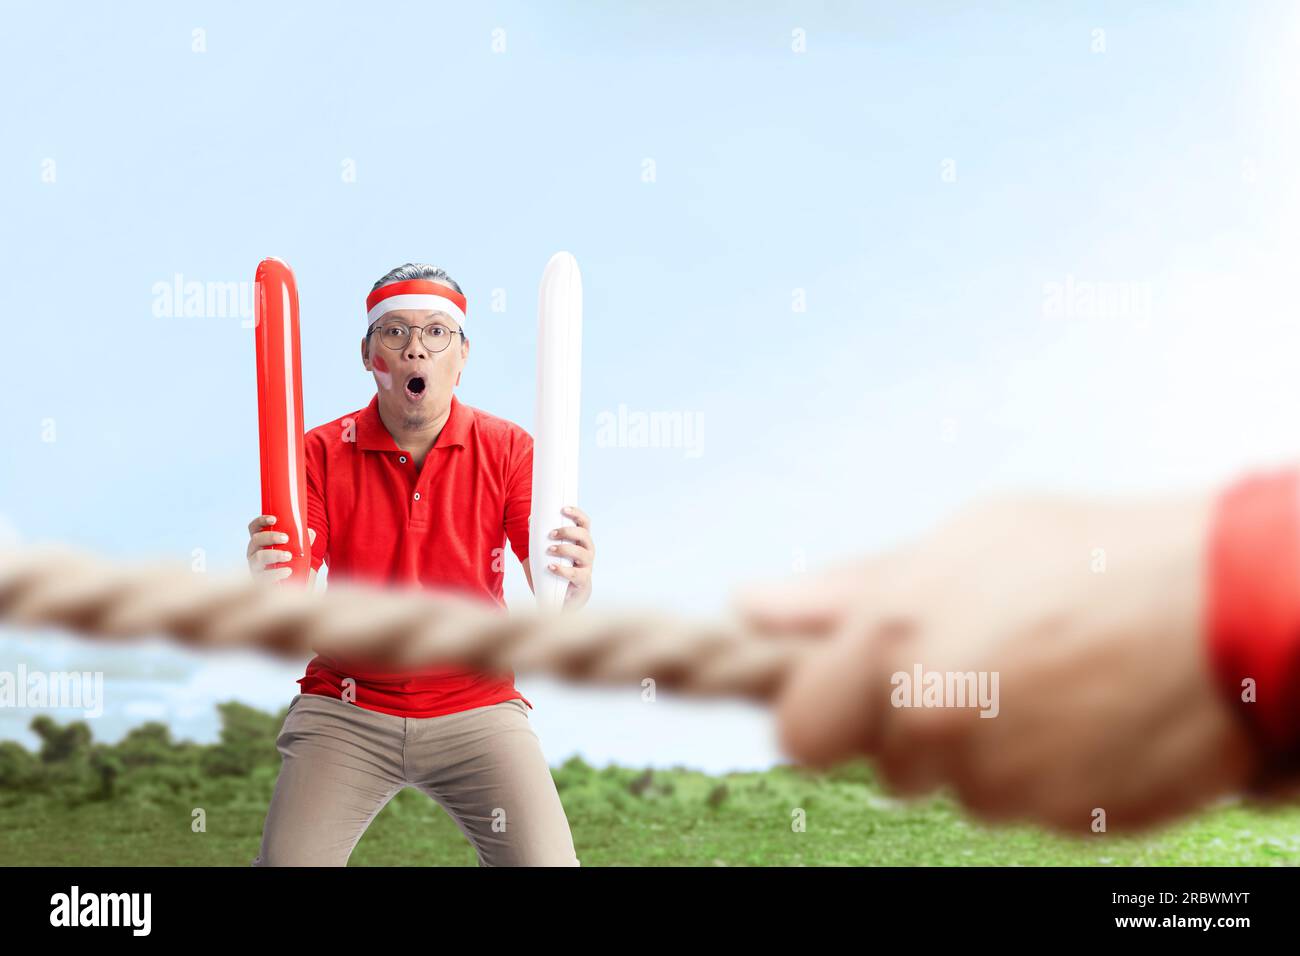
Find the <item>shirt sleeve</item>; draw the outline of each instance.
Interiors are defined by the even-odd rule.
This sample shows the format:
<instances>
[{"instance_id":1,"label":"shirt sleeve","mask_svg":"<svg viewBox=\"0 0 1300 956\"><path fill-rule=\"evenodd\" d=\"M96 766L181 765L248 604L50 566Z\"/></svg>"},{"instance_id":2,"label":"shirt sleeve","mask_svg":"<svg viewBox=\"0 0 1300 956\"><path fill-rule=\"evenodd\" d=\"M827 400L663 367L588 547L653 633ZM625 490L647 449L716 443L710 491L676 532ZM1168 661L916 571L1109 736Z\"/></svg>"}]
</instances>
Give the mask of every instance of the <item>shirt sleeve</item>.
<instances>
[{"instance_id":1,"label":"shirt sleeve","mask_svg":"<svg viewBox=\"0 0 1300 956\"><path fill-rule=\"evenodd\" d=\"M507 468L504 525L513 552L521 563L526 563L529 556L529 523L532 501L533 437L521 429L518 439L512 448L510 464Z\"/></svg>"},{"instance_id":2,"label":"shirt sleeve","mask_svg":"<svg viewBox=\"0 0 1300 956\"><path fill-rule=\"evenodd\" d=\"M325 501L325 468L323 443L318 439L309 439L305 444L307 495L307 519L308 527L317 533L312 547L311 564L312 570L319 570L321 564L327 562L329 542L329 524Z\"/></svg>"}]
</instances>

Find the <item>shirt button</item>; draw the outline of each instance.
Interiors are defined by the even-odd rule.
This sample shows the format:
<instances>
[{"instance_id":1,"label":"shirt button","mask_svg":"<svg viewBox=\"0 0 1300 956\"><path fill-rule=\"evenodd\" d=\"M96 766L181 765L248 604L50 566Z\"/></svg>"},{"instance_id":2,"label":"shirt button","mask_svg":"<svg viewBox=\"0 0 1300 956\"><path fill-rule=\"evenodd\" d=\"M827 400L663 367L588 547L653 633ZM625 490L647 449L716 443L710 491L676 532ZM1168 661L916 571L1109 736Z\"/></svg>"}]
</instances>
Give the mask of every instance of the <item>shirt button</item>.
<instances>
[{"instance_id":1,"label":"shirt button","mask_svg":"<svg viewBox=\"0 0 1300 956\"><path fill-rule=\"evenodd\" d=\"M420 500L420 494L421 493L417 492L414 495L414 500L417 500L416 501Z\"/></svg>"},{"instance_id":2,"label":"shirt button","mask_svg":"<svg viewBox=\"0 0 1300 956\"><path fill-rule=\"evenodd\" d=\"M407 459L404 455L399 458L399 463L406 463Z\"/></svg>"}]
</instances>

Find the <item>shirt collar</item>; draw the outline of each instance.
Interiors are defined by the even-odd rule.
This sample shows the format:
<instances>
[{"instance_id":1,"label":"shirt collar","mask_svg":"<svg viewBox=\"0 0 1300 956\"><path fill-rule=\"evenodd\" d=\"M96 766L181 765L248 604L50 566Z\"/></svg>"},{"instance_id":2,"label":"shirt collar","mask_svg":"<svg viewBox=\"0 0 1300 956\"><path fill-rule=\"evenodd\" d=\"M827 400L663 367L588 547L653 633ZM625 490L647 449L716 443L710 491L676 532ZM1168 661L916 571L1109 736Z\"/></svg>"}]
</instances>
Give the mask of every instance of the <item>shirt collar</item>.
<instances>
[{"instance_id":1,"label":"shirt collar","mask_svg":"<svg viewBox=\"0 0 1300 956\"><path fill-rule=\"evenodd\" d=\"M375 393L367 407L358 414L356 420L357 450L400 451L393 437L385 426L379 413L378 402L378 393ZM452 393L449 415L433 446L435 448L465 445L473 417Z\"/></svg>"}]
</instances>

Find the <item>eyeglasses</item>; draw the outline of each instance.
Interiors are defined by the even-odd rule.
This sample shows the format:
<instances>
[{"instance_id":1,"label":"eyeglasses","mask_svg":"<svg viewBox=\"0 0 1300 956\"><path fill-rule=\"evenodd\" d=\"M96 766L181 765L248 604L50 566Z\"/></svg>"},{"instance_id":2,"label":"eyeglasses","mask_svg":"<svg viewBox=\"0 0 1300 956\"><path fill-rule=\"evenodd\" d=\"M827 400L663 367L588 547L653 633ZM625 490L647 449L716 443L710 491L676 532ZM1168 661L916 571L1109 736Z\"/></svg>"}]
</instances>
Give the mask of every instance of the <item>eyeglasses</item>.
<instances>
[{"instance_id":1,"label":"eyeglasses","mask_svg":"<svg viewBox=\"0 0 1300 956\"><path fill-rule=\"evenodd\" d=\"M400 350L406 347L411 337L412 327L395 319L381 324L373 325L367 330L367 337L378 329L380 342L389 349ZM421 328L421 341L430 352L440 352L446 349L456 334L464 336L463 331L448 329L445 325L435 322Z\"/></svg>"}]
</instances>

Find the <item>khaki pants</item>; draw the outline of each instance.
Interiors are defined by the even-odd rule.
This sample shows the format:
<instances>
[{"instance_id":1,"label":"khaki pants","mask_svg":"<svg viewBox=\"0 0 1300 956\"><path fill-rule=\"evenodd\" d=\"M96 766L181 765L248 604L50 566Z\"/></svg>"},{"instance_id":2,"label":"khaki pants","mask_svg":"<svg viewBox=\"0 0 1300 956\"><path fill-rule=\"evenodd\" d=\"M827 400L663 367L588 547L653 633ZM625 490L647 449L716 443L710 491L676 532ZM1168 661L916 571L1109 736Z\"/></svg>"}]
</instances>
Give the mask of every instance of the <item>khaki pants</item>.
<instances>
[{"instance_id":1,"label":"khaki pants","mask_svg":"<svg viewBox=\"0 0 1300 956\"><path fill-rule=\"evenodd\" d=\"M254 866L343 866L372 819L403 788L414 785L446 809L477 852L480 866L578 866L570 829L537 736L529 721L526 704L518 699L438 717L408 718L372 711L330 696L298 693L293 700L275 745L283 758Z\"/></svg>"}]
</instances>

